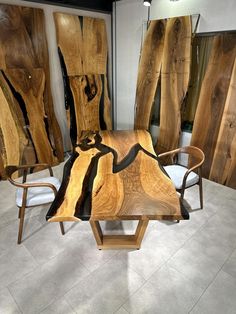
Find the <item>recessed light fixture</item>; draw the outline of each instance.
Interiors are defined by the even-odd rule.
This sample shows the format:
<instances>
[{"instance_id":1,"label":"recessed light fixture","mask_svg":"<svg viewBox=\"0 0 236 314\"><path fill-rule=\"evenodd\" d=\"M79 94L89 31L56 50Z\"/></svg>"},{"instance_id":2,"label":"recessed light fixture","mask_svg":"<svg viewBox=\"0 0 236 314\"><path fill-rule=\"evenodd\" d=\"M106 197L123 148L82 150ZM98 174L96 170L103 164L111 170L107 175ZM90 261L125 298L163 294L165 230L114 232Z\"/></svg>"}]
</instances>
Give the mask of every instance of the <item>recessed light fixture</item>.
<instances>
[{"instance_id":1,"label":"recessed light fixture","mask_svg":"<svg viewBox=\"0 0 236 314\"><path fill-rule=\"evenodd\" d=\"M144 6L150 7L152 0L144 0L143 3Z\"/></svg>"}]
</instances>

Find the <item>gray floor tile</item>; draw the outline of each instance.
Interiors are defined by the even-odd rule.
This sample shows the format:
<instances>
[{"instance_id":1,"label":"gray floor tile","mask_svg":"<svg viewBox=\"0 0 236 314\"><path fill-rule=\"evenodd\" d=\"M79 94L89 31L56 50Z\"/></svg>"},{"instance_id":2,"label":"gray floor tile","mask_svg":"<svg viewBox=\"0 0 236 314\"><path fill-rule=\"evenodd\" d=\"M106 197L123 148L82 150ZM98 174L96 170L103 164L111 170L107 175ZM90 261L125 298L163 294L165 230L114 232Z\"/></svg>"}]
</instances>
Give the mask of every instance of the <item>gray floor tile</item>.
<instances>
[{"instance_id":1,"label":"gray floor tile","mask_svg":"<svg viewBox=\"0 0 236 314\"><path fill-rule=\"evenodd\" d=\"M17 209L15 203L15 188L7 182L0 181L0 287L0 313L38 313L99 313L108 314L115 313L124 314L129 312L134 313L187 313L192 307L194 313L235 313L235 292L236 206L236 194L234 190L204 179L203 185L204 193L204 209L199 211L199 195L197 186L186 190L185 201L190 213L190 220L178 223L171 221L150 221L140 250L98 250L90 226L88 222L75 223L65 222L66 235L62 237L58 223L47 223L44 219L49 206L38 207L27 210L22 246L16 244L18 228ZM127 221L123 222L102 222L103 233L133 233L138 222ZM54 168L55 175L60 178L64 169L62 164ZM207 283L211 283L195 307L194 307ZM219 269L223 265L222 271L215 277ZM166 266L166 262L173 266Z\"/></svg>"},{"instance_id":2,"label":"gray floor tile","mask_svg":"<svg viewBox=\"0 0 236 314\"><path fill-rule=\"evenodd\" d=\"M128 260L129 267L135 271L141 276L145 279L147 279L160 267L164 264L167 259L171 257L168 247L163 243L157 242L160 235L160 230L151 230L143 242L140 250L124 250L120 251L116 258L122 261L127 262Z\"/></svg>"},{"instance_id":3,"label":"gray floor tile","mask_svg":"<svg viewBox=\"0 0 236 314\"><path fill-rule=\"evenodd\" d=\"M222 270L232 276L236 279L236 251L235 249L232 255L231 255L224 265L223 264Z\"/></svg>"},{"instance_id":4,"label":"gray floor tile","mask_svg":"<svg viewBox=\"0 0 236 314\"><path fill-rule=\"evenodd\" d=\"M20 245L17 244L18 232L19 223L19 219L15 219L11 224L8 224L0 229L0 256L6 251L13 248L17 249ZM39 231L42 227L42 226L34 217L32 218L25 218L25 219L22 238L22 243L20 246L22 245L35 233Z\"/></svg>"},{"instance_id":5,"label":"gray floor tile","mask_svg":"<svg viewBox=\"0 0 236 314\"><path fill-rule=\"evenodd\" d=\"M202 296L199 301L196 305L191 312L191 314L207 314L211 313L218 314L236 314L236 300L235 296L236 286L236 279L222 271L220 271L215 279Z\"/></svg>"},{"instance_id":6,"label":"gray floor tile","mask_svg":"<svg viewBox=\"0 0 236 314\"><path fill-rule=\"evenodd\" d=\"M42 314L76 314L71 307L64 298L59 298L61 299L57 300L54 302L41 312L39 313Z\"/></svg>"},{"instance_id":7,"label":"gray floor tile","mask_svg":"<svg viewBox=\"0 0 236 314\"><path fill-rule=\"evenodd\" d=\"M148 240L150 239L149 234L144 240L144 244L148 243L148 245L155 246L156 244L157 248L159 246L164 247L169 257L174 254L177 250L181 248L188 239L189 238L187 234L181 231L177 232L174 231L170 228L163 232L159 232L155 238L154 242ZM174 224L176 224L175 221ZM152 233L154 232L153 230Z\"/></svg>"},{"instance_id":8,"label":"gray floor tile","mask_svg":"<svg viewBox=\"0 0 236 314\"><path fill-rule=\"evenodd\" d=\"M197 233L182 247L189 251L189 253L193 256L195 256L202 255L214 260L214 262L220 266L221 267L233 252L233 248L228 246L225 246L211 238L202 237L201 234Z\"/></svg>"},{"instance_id":9,"label":"gray floor tile","mask_svg":"<svg viewBox=\"0 0 236 314\"><path fill-rule=\"evenodd\" d=\"M212 258L211 258L206 255L202 251L198 251L199 246L198 242L191 241L185 245L168 261L168 265L174 268L180 272L196 284L205 289L211 282L223 264L223 262L216 261Z\"/></svg>"},{"instance_id":10,"label":"gray floor tile","mask_svg":"<svg viewBox=\"0 0 236 314\"><path fill-rule=\"evenodd\" d=\"M25 247L22 245L23 246L18 246L16 250L15 248L5 251L0 257L0 287L5 287L9 284L22 277L37 267L38 265L34 259Z\"/></svg>"},{"instance_id":11,"label":"gray floor tile","mask_svg":"<svg viewBox=\"0 0 236 314\"><path fill-rule=\"evenodd\" d=\"M26 276L10 285L9 286L10 291L23 313L37 313L55 300L62 296L79 281L90 273L78 262L77 257L67 252L63 252L50 260Z\"/></svg>"},{"instance_id":12,"label":"gray floor tile","mask_svg":"<svg viewBox=\"0 0 236 314\"><path fill-rule=\"evenodd\" d=\"M4 289L0 289L0 313L5 314L16 314L21 313L17 306L17 305L11 295L8 289L6 288L2 288Z\"/></svg>"},{"instance_id":13,"label":"gray floor tile","mask_svg":"<svg viewBox=\"0 0 236 314\"><path fill-rule=\"evenodd\" d=\"M127 314L128 313L122 306L119 310L114 313L115 314Z\"/></svg>"},{"instance_id":14,"label":"gray floor tile","mask_svg":"<svg viewBox=\"0 0 236 314\"><path fill-rule=\"evenodd\" d=\"M66 294L66 299L71 305L77 314L81 313L82 314L90 313L103 314L113 313L119 309L128 297L138 289L145 282L144 279L131 269L130 270L128 261L124 262L113 259L99 268L79 283Z\"/></svg>"},{"instance_id":15,"label":"gray floor tile","mask_svg":"<svg viewBox=\"0 0 236 314\"><path fill-rule=\"evenodd\" d=\"M156 272L148 281L145 285L140 288L137 292L130 297L123 306L129 313L141 314L146 313L152 314L177 313L179 314L186 313L191 309L204 290L200 288L173 268L166 266L164 266Z\"/></svg>"},{"instance_id":16,"label":"gray floor tile","mask_svg":"<svg viewBox=\"0 0 236 314\"><path fill-rule=\"evenodd\" d=\"M207 240L211 239L218 243L219 245L233 247L231 248L236 248L236 234L235 223L234 221L229 219L225 219L217 214L215 214L210 220L205 223L199 231L198 234L201 237L206 239Z\"/></svg>"},{"instance_id":17,"label":"gray floor tile","mask_svg":"<svg viewBox=\"0 0 236 314\"><path fill-rule=\"evenodd\" d=\"M116 256L116 254L120 251L116 250L98 250L97 247L96 242L92 233L91 229L90 232L91 233L82 235L83 234L78 234L74 237L71 233L70 236L70 240L67 245L67 252L71 252L72 254L77 256L77 260L83 265L90 271L93 271L108 261L112 258Z\"/></svg>"},{"instance_id":18,"label":"gray floor tile","mask_svg":"<svg viewBox=\"0 0 236 314\"><path fill-rule=\"evenodd\" d=\"M66 245L70 240L67 233L63 236L60 230L59 223L50 223L46 222L39 231L35 233L26 240L24 242L25 247L29 250L32 255L39 264L42 264L46 262L51 258L52 258L61 252L66 248Z\"/></svg>"}]
</instances>

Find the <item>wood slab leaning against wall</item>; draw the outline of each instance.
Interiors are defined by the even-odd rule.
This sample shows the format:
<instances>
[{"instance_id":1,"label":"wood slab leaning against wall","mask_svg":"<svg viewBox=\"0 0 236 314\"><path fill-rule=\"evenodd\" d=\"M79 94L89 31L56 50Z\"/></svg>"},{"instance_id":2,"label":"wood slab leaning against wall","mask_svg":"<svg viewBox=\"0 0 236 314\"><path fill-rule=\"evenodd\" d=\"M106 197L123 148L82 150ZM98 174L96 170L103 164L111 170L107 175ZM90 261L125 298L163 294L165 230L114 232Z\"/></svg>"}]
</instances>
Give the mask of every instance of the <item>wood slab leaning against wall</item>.
<instances>
[{"instance_id":1,"label":"wood slab leaning against wall","mask_svg":"<svg viewBox=\"0 0 236 314\"><path fill-rule=\"evenodd\" d=\"M142 52L139 65L138 74L136 96L136 110L135 125L135 129L149 129L150 124L151 112L156 92L157 87L160 77L163 54L165 31L166 24L166 20L152 20L149 25L148 28L143 45Z\"/></svg>"},{"instance_id":2,"label":"wood slab leaning against wall","mask_svg":"<svg viewBox=\"0 0 236 314\"><path fill-rule=\"evenodd\" d=\"M235 151L233 148L233 142L229 145L227 137L222 137L223 133L218 132L225 132L227 128L223 131L226 115L228 115L228 119L231 119L235 113L235 102L234 105L234 110L230 109L230 102L235 100L231 99L232 96L234 75L233 72L234 63L236 55L236 35L223 34L214 37L213 43L209 60L201 89L195 117L191 141L191 144L200 148L204 151L206 158L202 168L203 174L204 177L213 179L220 183L226 183L228 179L223 179L219 177L216 179L217 168L219 167L223 168L226 167L224 154L228 155L228 159L235 160ZM224 177L230 176L231 178L233 169L229 170L229 168L222 171L230 172L228 174L224 173ZM229 123L229 130L232 126L232 132L235 132L234 123ZM222 156L220 163L219 161L219 156L217 157L218 152ZM232 136L231 131L228 135ZM229 117L229 109L231 113ZM221 151L224 147L225 151ZM234 151L234 155L230 154ZM219 143L223 140L223 143Z\"/></svg>"},{"instance_id":3,"label":"wood slab leaning against wall","mask_svg":"<svg viewBox=\"0 0 236 314\"><path fill-rule=\"evenodd\" d=\"M70 135L73 146L77 143L82 130L103 130L112 128L110 101L108 96L107 75L107 53L108 53L105 21L101 19L79 16L61 13L54 13L54 17L56 29L59 57L60 57L65 90L65 104L68 120L68 125L70 129Z\"/></svg>"},{"instance_id":4,"label":"wood slab leaning against wall","mask_svg":"<svg viewBox=\"0 0 236 314\"><path fill-rule=\"evenodd\" d=\"M44 21L44 15L43 10L32 8L0 4L0 12L1 16L0 23L0 98L1 100L0 139L1 164L5 165L14 163L18 165L24 163L44 162L54 165L63 160L63 144L60 129L54 113L53 105L50 87L50 78L48 52ZM3 173L3 166L0 170Z\"/></svg>"},{"instance_id":5,"label":"wood slab leaning against wall","mask_svg":"<svg viewBox=\"0 0 236 314\"><path fill-rule=\"evenodd\" d=\"M158 84L161 84L161 98L160 133L156 147L158 153L164 152L178 147L181 123L181 107L187 91L190 73L191 48L192 26L190 15L162 20L154 20L150 22L145 38L139 65L137 86L136 95L136 106L135 129L139 128L144 129L149 129L153 106L157 90Z\"/></svg>"},{"instance_id":6,"label":"wood slab leaning against wall","mask_svg":"<svg viewBox=\"0 0 236 314\"><path fill-rule=\"evenodd\" d=\"M236 189L236 60L235 58L233 70L228 91L225 105L223 113L215 150L209 178L214 181L228 186Z\"/></svg>"}]
</instances>

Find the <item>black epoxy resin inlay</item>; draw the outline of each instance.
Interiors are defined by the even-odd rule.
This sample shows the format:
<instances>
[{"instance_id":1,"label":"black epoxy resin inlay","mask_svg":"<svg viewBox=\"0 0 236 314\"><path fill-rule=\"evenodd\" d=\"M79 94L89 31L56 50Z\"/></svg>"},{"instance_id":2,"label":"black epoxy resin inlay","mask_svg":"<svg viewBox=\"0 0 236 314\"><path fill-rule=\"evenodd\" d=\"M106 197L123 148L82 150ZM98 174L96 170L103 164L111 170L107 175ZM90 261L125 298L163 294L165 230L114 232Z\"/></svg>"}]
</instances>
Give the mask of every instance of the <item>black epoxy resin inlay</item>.
<instances>
[{"instance_id":1,"label":"black epoxy resin inlay","mask_svg":"<svg viewBox=\"0 0 236 314\"><path fill-rule=\"evenodd\" d=\"M70 139L71 137L72 146L76 145L77 139L77 130L76 119L74 101L73 95L70 87L69 78L67 72L66 66L63 55L61 51L60 47L58 47L58 51L61 67L63 79L64 87L64 92L65 106L66 110L70 110Z\"/></svg>"},{"instance_id":2,"label":"black epoxy resin inlay","mask_svg":"<svg viewBox=\"0 0 236 314\"><path fill-rule=\"evenodd\" d=\"M133 146L125 157L118 163L118 155L116 151L112 148L102 143L102 138L98 132L94 132L93 142L89 137L85 137L77 146L83 151L87 151L95 147L99 152L92 158L85 175L83 181L82 188L82 192L77 202L75 210L75 217L79 218L82 220L89 220L91 215L92 203L92 196L93 186L94 180L97 174L98 162L101 157L111 152L113 156L113 167L112 169L113 173L117 173L123 170L129 166L135 159L139 152L142 151L151 158L155 159L158 163L161 170L167 175L166 171L164 169L159 162L159 158L151 153L145 149L138 143ZM69 180L71 168L75 160L79 155L79 154L75 152L65 166L64 172L63 181L62 185L54 202L54 206L50 208L47 218L48 219L52 217L63 202L65 193ZM184 219L189 219L189 215L180 200L181 213ZM89 135L91 137L91 131Z\"/></svg>"}]
</instances>

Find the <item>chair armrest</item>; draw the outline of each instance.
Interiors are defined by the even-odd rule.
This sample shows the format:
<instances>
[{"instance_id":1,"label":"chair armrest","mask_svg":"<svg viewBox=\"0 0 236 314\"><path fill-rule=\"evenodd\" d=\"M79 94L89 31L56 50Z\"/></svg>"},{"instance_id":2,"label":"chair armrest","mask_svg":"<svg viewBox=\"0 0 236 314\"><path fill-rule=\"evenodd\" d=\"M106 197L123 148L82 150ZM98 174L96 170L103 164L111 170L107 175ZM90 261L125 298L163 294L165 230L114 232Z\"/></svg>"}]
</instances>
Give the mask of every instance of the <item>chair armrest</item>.
<instances>
[{"instance_id":1,"label":"chair armrest","mask_svg":"<svg viewBox=\"0 0 236 314\"><path fill-rule=\"evenodd\" d=\"M16 172L20 170L24 170L23 173L23 177L22 184L24 184L25 183L28 172L28 170L32 171L34 168L39 167L43 167L49 170L50 176L53 176L53 172L51 166L46 163L36 163L38 164L22 165L17 166L13 165L10 165L5 167L7 178L13 185L18 186L19 186L20 183L16 181L12 178L12 175Z\"/></svg>"},{"instance_id":2,"label":"chair armrest","mask_svg":"<svg viewBox=\"0 0 236 314\"><path fill-rule=\"evenodd\" d=\"M163 157L171 156L172 154L171 161L173 165L174 161L174 155L178 154L180 151L180 149L179 148L163 153L159 154L158 157L159 158L161 159Z\"/></svg>"},{"instance_id":3,"label":"chair armrest","mask_svg":"<svg viewBox=\"0 0 236 314\"><path fill-rule=\"evenodd\" d=\"M17 186L22 188L28 190L28 188L45 187L51 188L53 190L55 197L57 193L57 191L56 187L52 184L51 183L41 182L42 183L38 182L40 183L21 183L17 184Z\"/></svg>"},{"instance_id":4,"label":"chair armrest","mask_svg":"<svg viewBox=\"0 0 236 314\"><path fill-rule=\"evenodd\" d=\"M180 150L179 149L175 149L164 153L158 154L159 159L160 158L165 156L172 155L179 153Z\"/></svg>"}]
</instances>

